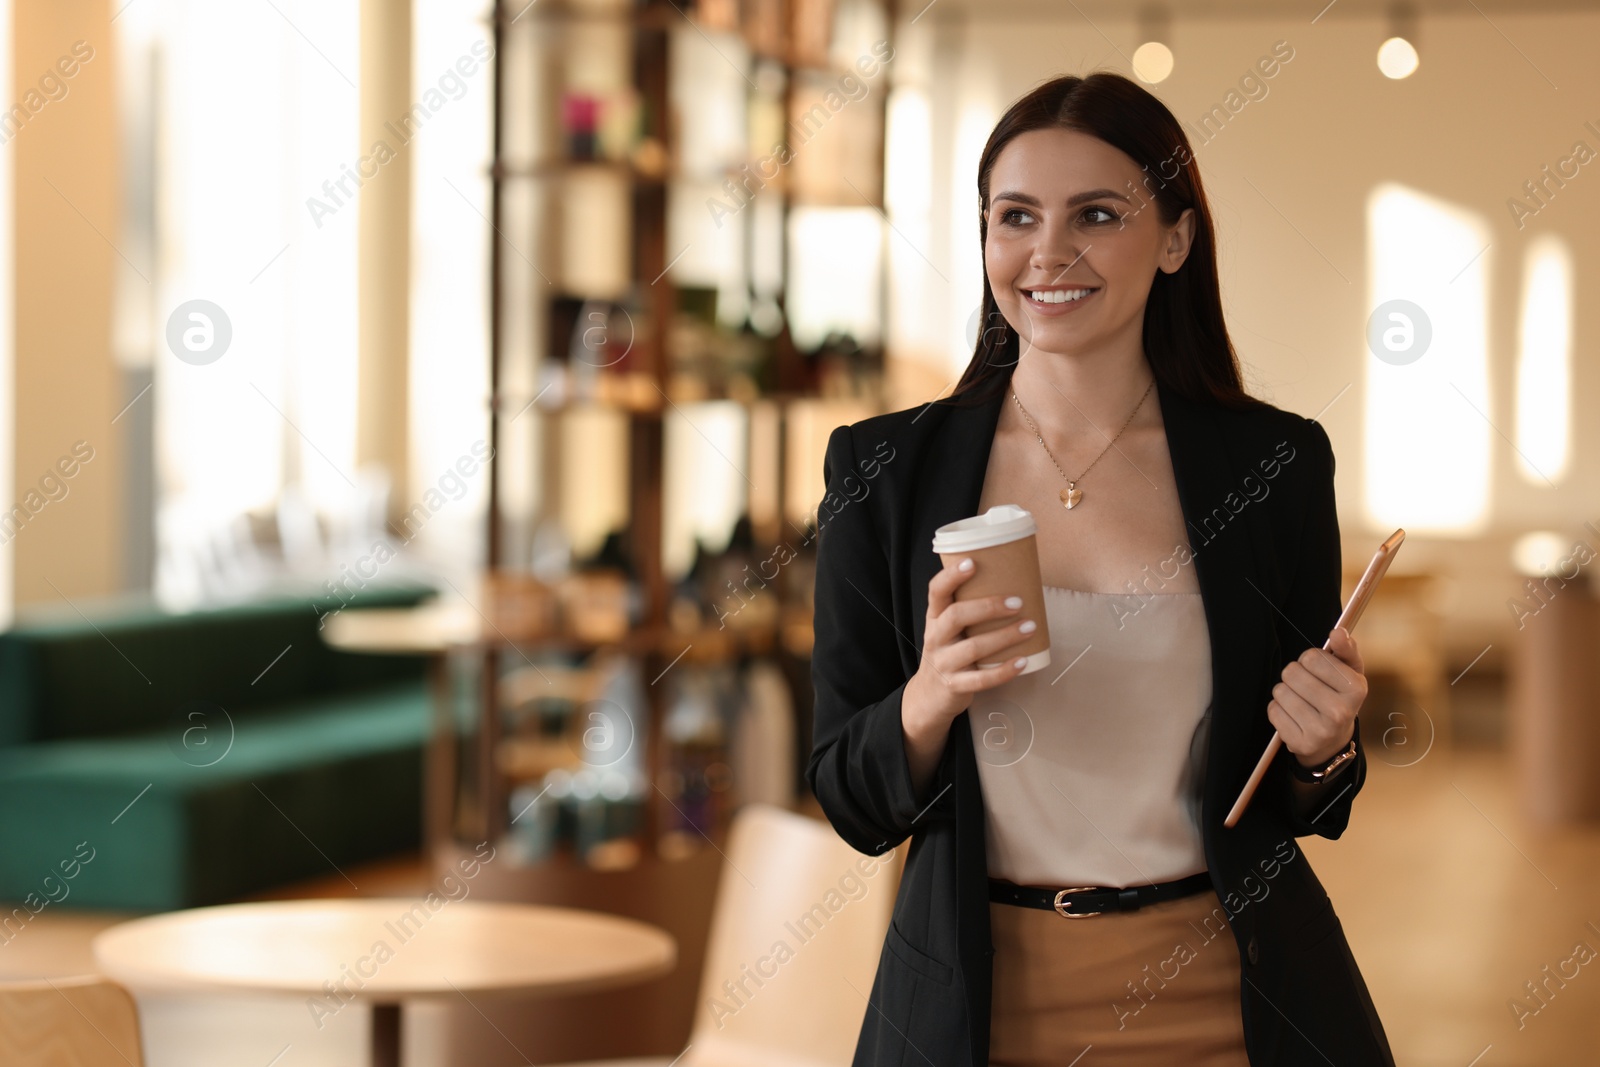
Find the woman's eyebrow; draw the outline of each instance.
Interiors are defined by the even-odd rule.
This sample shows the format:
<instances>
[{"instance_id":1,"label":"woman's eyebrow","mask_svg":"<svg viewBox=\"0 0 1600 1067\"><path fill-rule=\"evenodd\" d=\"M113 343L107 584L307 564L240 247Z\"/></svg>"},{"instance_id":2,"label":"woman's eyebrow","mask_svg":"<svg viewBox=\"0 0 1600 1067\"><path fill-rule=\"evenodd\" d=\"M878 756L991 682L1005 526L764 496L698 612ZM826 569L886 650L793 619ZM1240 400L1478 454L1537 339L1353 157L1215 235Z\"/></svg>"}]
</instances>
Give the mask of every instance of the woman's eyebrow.
<instances>
[{"instance_id":1,"label":"woman's eyebrow","mask_svg":"<svg viewBox=\"0 0 1600 1067\"><path fill-rule=\"evenodd\" d=\"M1067 206L1071 207L1092 200L1106 198L1114 198L1130 203L1129 197L1110 189L1097 189L1076 194L1067 199ZM1035 207L1043 207L1042 202L1032 195L1018 191L1002 191L991 198L994 202L1009 200Z\"/></svg>"}]
</instances>

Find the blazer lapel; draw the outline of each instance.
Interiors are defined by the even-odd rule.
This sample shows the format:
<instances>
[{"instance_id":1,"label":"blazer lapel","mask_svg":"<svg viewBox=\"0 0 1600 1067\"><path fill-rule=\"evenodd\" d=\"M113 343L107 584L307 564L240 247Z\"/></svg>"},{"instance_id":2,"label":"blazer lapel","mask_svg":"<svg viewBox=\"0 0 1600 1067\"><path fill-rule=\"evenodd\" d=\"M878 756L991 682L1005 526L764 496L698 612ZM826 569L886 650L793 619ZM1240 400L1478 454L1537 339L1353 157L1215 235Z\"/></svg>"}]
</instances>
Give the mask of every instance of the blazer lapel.
<instances>
[{"instance_id":1,"label":"blazer lapel","mask_svg":"<svg viewBox=\"0 0 1600 1067\"><path fill-rule=\"evenodd\" d=\"M1204 817L1210 823L1216 803L1232 804L1229 790L1239 787L1270 732L1262 708L1252 708L1274 635L1268 590L1261 577L1262 552L1268 550L1240 485L1255 457L1238 457L1229 431L1229 412L1216 406L1195 404L1158 382L1157 388L1175 480L1207 622L1213 665L1213 718L1208 746ZM938 526L976 514L1001 406L1009 392L1002 388L984 403L963 407L945 404L942 424L934 431L921 472L923 489L911 503L910 621L914 644L909 662L913 670L922 647L928 584L941 565L930 544Z\"/></svg>"},{"instance_id":2,"label":"blazer lapel","mask_svg":"<svg viewBox=\"0 0 1600 1067\"><path fill-rule=\"evenodd\" d=\"M1260 504L1253 511L1241 485L1253 461L1270 457L1241 457L1230 429L1230 411L1214 406L1197 404L1158 386L1173 469L1207 621L1213 668L1212 722L1208 739L1202 814L1203 826L1219 823L1271 733L1260 688L1263 667L1272 653L1275 632L1261 563L1272 547L1258 528Z\"/></svg>"}]
</instances>

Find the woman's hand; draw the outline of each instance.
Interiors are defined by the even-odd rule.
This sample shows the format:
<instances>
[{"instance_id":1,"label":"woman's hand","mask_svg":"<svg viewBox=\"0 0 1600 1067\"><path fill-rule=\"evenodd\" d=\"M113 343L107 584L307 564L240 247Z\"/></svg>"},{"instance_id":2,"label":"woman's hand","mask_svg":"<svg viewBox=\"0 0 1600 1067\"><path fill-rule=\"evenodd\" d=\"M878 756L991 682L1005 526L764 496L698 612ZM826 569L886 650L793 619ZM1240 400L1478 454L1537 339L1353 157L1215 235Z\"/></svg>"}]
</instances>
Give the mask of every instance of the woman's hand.
<instances>
[{"instance_id":1,"label":"woman's hand","mask_svg":"<svg viewBox=\"0 0 1600 1067\"><path fill-rule=\"evenodd\" d=\"M902 698L902 726L913 783L918 795L923 792L941 756L951 722L969 707L976 693L999 685L1019 674L1026 659L1017 656L995 667L975 667L978 661L992 661L999 651L1021 642L1037 628L1037 620L1020 619L1014 624L965 638L962 631L977 623L1018 613L1022 598L995 595L956 602L955 590L975 573L976 565L969 557L947 563L930 581L923 650L917 673L907 683Z\"/></svg>"},{"instance_id":2,"label":"woman's hand","mask_svg":"<svg viewBox=\"0 0 1600 1067\"><path fill-rule=\"evenodd\" d=\"M1369 690L1355 638L1337 626L1330 637L1328 649L1310 648L1283 669L1282 680L1274 686L1267 711L1269 720L1302 766L1320 769L1349 744L1355 730L1355 719Z\"/></svg>"}]
</instances>

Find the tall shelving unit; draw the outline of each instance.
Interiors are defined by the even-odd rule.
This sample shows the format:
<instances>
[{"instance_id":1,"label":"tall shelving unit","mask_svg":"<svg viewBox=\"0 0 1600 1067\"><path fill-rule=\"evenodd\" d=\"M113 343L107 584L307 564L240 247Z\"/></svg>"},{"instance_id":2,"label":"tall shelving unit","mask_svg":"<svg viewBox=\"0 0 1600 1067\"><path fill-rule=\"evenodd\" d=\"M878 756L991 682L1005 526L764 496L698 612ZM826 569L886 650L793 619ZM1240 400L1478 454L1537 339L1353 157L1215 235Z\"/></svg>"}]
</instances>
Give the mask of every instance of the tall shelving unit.
<instances>
[{"instance_id":1,"label":"tall shelving unit","mask_svg":"<svg viewBox=\"0 0 1600 1067\"><path fill-rule=\"evenodd\" d=\"M878 269L875 335L854 347L848 335L795 339L790 303L797 292L791 222L795 211L846 207L872 219L882 254L883 151L894 0L538 0L501 0L493 10L494 96L491 228L491 473L488 518L488 610L495 619L535 577L548 531L608 527L604 555L629 562L627 625L619 632L552 632L489 646L476 661L463 729L459 730L435 866L447 870L481 840L506 841L516 780L507 770L509 673L555 689L569 681L541 656L629 655L642 669L643 796L631 825L586 855L563 848L536 861L486 864L474 891L490 898L589 906L658 923L678 938L680 972L627 994L631 1037L572 1054L643 1054L681 1048L688 1031L728 810L725 792L694 818L665 730L670 673L753 655L782 658L797 711L797 756L810 738L810 571L797 562L778 575L779 613L754 624L717 627L722 610L668 573L664 553L669 515L672 423L706 400L734 403L745 418L747 457L762 453L766 473L744 472L747 530L759 544L805 544L807 517L821 492L819 449L832 425L882 410L882 336L886 313L886 253ZM710 752L698 768L709 781L727 753ZM713 228L693 229L700 200ZM564 1017L583 1006L549 1005ZM791 151L774 167L779 140Z\"/></svg>"},{"instance_id":2,"label":"tall shelving unit","mask_svg":"<svg viewBox=\"0 0 1600 1067\"><path fill-rule=\"evenodd\" d=\"M434 862L445 869L481 839L502 840L514 818L507 772L506 672L554 651L578 657L603 651L634 657L643 666L643 771L648 783L630 828L604 849L487 865L478 890L494 897L595 907L660 923L680 939L680 972L629 997L641 1045L609 1047L607 1055L663 1051L686 1038L728 807L723 797L709 796L708 816L689 818L665 735L668 672L749 655L784 655L808 738L809 573L797 565L779 578L779 613L757 625L718 628L715 604L689 604L664 559L672 468L669 424L706 399L733 402L744 412L748 456L759 428L770 478L747 475L746 524L757 542L802 544L808 531L794 500L820 496L820 472L796 476L830 429L815 407L824 396L844 404L839 422L881 410L887 256L879 256L876 335L854 346L848 336L797 343L791 325L794 212L816 207L875 211L880 254L888 77L882 53L892 54L894 0L586 0L499 0L494 11L495 77L491 217L491 470L487 529L490 600L511 603L534 574L549 529L621 519L606 541L606 554L631 565L626 633L550 633L484 650L470 744L461 745L446 840ZM702 201L716 228L696 230L685 207ZM841 26L867 42L839 61ZM729 217L738 228L738 242L717 246ZM838 107L840 84L866 88ZM774 164L778 139L790 148L788 161ZM603 457L626 472L611 480ZM742 158L717 149L743 145Z\"/></svg>"}]
</instances>

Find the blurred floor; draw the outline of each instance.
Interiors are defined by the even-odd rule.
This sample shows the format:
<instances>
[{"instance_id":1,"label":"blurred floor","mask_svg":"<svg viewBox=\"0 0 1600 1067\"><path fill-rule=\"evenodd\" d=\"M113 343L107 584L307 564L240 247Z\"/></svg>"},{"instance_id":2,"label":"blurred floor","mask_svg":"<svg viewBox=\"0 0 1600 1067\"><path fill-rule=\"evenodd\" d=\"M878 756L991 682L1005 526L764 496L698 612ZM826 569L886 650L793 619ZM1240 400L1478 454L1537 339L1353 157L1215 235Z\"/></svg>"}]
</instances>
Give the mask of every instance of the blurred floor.
<instances>
[{"instance_id":1,"label":"blurred floor","mask_svg":"<svg viewBox=\"0 0 1600 1067\"><path fill-rule=\"evenodd\" d=\"M1436 749L1414 766L1393 767L1376 760L1344 839L1301 839L1333 901L1401 1064L1411 1067L1545 1067L1596 1062L1595 1041L1600 1035L1600 837L1600 825L1545 830L1528 824L1518 807L1508 759L1500 752L1454 752ZM1528 981L1538 987L1542 1002L1529 994Z\"/></svg>"},{"instance_id":2,"label":"blurred floor","mask_svg":"<svg viewBox=\"0 0 1600 1067\"><path fill-rule=\"evenodd\" d=\"M1301 842L1330 893L1391 1039L1398 1062L1409 1067L1562 1067L1591 1061L1600 1011L1600 961L1586 967L1571 958L1580 941L1600 952L1600 936L1584 924L1600 922L1600 826L1544 832L1525 823L1516 809L1508 759L1498 751L1451 752L1438 746L1413 766L1395 767L1374 758L1369 780L1345 837L1336 843L1307 837ZM342 1014L318 1031L298 1002L205 1000L144 1005L153 1067L265 1067L359 1064L364 1053L364 1018ZM47 909L0 953L0 976L62 975L90 968L89 937L121 916ZM407 1052L413 1065L471 1062L479 1067L527 1062L485 1016L471 1050L441 1048L451 1028L435 1008L408 1014ZM424 890L428 875L419 862L403 860L347 871L363 895L397 895ZM356 891L335 874L270 896L344 896ZM1548 980L1544 1005L1530 997L1523 983L1544 981L1545 967L1576 977ZM1509 1003L1523 1000L1530 1011L1519 1022Z\"/></svg>"}]
</instances>

